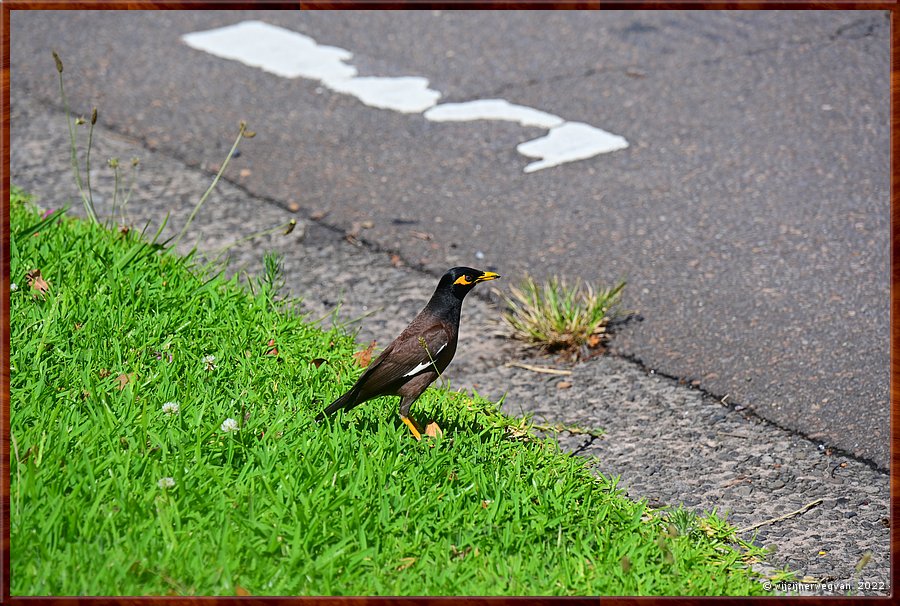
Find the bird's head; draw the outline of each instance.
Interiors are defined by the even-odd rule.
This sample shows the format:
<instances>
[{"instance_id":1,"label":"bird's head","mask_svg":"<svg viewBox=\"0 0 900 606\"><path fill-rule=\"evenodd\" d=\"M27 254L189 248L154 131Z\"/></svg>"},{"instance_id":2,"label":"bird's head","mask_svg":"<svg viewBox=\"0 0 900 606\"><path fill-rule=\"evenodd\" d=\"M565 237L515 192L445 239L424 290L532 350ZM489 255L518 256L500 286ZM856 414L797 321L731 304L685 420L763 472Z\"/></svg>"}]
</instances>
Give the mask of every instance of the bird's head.
<instances>
[{"instance_id":1,"label":"bird's head","mask_svg":"<svg viewBox=\"0 0 900 606\"><path fill-rule=\"evenodd\" d=\"M467 267L454 267L446 272L442 277L438 286L438 290L445 289L461 300L478 283L493 280L501 277L499 274L488 271L487 272Z\"/></svg>"}]
</instances>

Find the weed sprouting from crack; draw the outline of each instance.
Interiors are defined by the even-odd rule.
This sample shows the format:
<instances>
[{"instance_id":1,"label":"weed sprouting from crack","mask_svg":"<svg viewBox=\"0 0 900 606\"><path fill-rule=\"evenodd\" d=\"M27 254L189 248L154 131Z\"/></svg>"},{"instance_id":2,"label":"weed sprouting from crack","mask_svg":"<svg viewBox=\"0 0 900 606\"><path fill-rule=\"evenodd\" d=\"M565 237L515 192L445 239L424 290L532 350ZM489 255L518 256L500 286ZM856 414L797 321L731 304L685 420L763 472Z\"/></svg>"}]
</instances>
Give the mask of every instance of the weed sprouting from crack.
<instances>
[{"instance_id":1,"label":"weed sprouting from crack","mask_svg":"<svg viewBox=\"0 0 900 606\"><path fill-rule=\"evenodd\" d=\"M607 327L610 321L622 314L619 309L622 290L626 283L622 281L612 287L594 289L591 285L576 281L573 286L556 276L541 284L527 275L520 285L510 287L510 295L497 291L508 307L502 318L511 329L514 337L539 346L548 351L570 350L574 351L581 347L598 348L608 339Z\"/></svg>"}]
</instances>

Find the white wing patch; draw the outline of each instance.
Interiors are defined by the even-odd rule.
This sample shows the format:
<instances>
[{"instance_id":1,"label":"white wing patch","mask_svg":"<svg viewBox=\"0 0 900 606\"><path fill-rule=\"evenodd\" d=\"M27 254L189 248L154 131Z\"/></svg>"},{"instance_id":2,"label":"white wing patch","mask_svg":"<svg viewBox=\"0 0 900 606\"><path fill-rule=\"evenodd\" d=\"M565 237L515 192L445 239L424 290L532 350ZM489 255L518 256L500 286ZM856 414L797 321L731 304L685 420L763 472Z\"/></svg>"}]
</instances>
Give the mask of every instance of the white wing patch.
<instances>
[{"instance_id":1,"label":"white wing patch","mask_svg":"<svg viewBox=\"0 0 900 606\"><path fill-rule=\"evenodd\" d=\"M427 368L432 367L433 363L431 359L420 364L416 366L410 371L403 375L403 377L410 377L415 375ZM436 362L437 355L446 347L447 343L445 343L430 355Z\"/></svg>"}]
</instances>

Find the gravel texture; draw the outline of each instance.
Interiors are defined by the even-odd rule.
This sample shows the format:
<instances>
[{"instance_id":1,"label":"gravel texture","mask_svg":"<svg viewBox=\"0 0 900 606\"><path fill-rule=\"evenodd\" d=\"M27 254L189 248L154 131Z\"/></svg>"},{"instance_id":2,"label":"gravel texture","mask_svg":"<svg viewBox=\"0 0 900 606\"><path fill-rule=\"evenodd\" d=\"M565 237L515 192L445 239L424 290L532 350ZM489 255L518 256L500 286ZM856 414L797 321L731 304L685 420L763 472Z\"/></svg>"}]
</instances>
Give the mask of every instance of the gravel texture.
<instances>
[{"instance_id":1,"label":"gravel texture","mask_svg":"<svg viewBox=\"0 0 900 606\"><path fill-rule=\"evenodd\" d=\"M620 477L620 484L632 498L645 498L652 507L681 504L696 511L716 509L740 529L760 524L755 543L772 549L762 571L788 567L812 585L785 589L824 595L886 595L890 594L889 476L872 466L758 418L739 406L733 406L619 356L600 356L575 365L540 355L502 336L493 295L485 289L466 300L458 354L446 375L454 388L473 389L495 401L505 394L504 409L513 414L533 414L535 419L602 429L605 433L599 438L563 432L558 436L563 447L583 456L598 458L602 473ZM351 238L327 225L327 216L318 220L300 217L275 201L256 198L223 180L211 196L178 249L186 251L196 244L201 252L212 254L245 236L297 219L299 224L290 235L269 235L230 248L231 271L259 273L264 250L282 253L287 290L299 297L312 318L348 323L362 345L374 340L382 348L410 321L431 294L437 278L406 266L403 260L365 240L365 227ZM95 133L93 187L101 215L111 199L112 177L105 158L142 159L128 215L133 225L154 224L171 212L166 234L174 236L211 180L211 173L191 168L98 126ZM56 208L69 202L72 214L83 214L68 162L68 140L63 113L13 89L11 93L11 182L35 194L41 207ZM507 365L514 361L572 371L562 378ZM764 523L818 501L817 505L782 521ZM865 552L872 552L871 562L857 575L854 569Z\"/></svg>"}]
</instances>

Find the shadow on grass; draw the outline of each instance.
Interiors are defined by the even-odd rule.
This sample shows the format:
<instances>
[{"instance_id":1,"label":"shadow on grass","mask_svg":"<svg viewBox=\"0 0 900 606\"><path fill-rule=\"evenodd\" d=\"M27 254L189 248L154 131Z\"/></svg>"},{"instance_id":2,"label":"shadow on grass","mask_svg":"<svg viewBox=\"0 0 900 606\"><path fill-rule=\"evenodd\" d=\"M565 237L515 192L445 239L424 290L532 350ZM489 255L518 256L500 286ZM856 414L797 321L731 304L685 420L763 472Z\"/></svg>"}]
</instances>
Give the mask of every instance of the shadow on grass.
<instances>
[{"instance_id":1,"label":"shadow on grass","mask_svg":"<svg viewBox=\"0 0 900 606\"><path fill-rule=\"evenodd\" d=\"M528 426L524 420L506 417L496 409L494 404L453 392L435 391L413 406L410 417L425 438L425 428L432 422L439 426L445 438L458 434L470 436L479 436L482 442L488 441L493 431L503 430L503 439L515 442ZM388 423L398 434L412 438L410 431L401 420L398 411L399 397L387 396L364 403L349 411L341 411L320 422L343 426L353 426L357 431L373 434L383 430ZM317 425L311 422L310 429L314 429ZM507 427L516 431L506 431Z\"/></svg>"}]
</instances>

